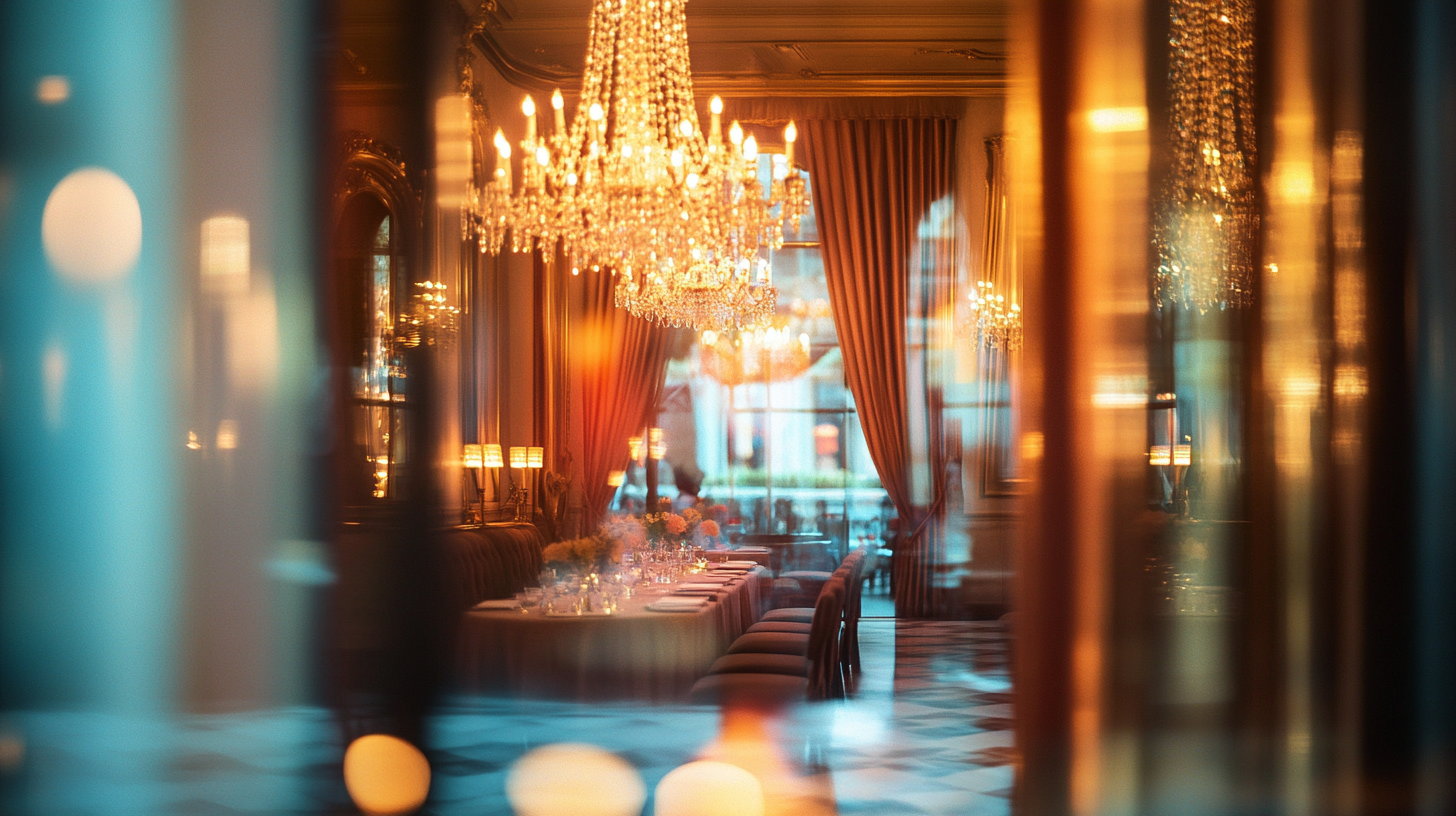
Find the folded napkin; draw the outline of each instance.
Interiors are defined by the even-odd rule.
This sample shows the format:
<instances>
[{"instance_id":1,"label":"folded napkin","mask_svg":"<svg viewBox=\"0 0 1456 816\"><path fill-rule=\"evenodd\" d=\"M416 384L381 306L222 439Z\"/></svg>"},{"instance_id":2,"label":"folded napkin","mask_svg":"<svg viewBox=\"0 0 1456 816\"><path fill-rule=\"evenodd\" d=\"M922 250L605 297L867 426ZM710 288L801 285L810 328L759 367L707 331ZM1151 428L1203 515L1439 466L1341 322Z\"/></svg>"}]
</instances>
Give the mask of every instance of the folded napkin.
<instances>
[{"instance_id":1,"label":"folded napkin","mask_svg":"<svg viewBox=\"0 0 1456 816\"><path fill-rule=\"evenodd\" d=\"M646 610L661 612L683 612L700 611L708 602L708 598L699 596L697 597L664 597L646 606Z\"/></svg>"},{"instance_id":2,"label":"folded napkin","mask_svg":"<svg viewBox=\"0 0 1456 816\"><path fill-rule=\"evenodd\" d=\"M692 577L691 581L697 583L712 583L720 585L729 583L736 580L741 576L740 572L733 570L724 570L711 573L697 574Z\"/></svg>"},{"instance_id":3,"label":"folded napkin","mask_svg":"<svg viewBox=\"0 0 1456 816\"><path fill-rule=\"evenodd\" d=\"M741 546L736 549L735 552L750 553L769 553L770 549L766 547L756 546Z\"/></svg>"},{"instance_id":4,"label":"folded napkin","mask_svg":"<svg viewBox=\"0 0 1456 816\"><path fill-rule=\"evenodd\" d=\"M674 586L674 590L701 590L716 591L722 589L722 583L699 581L694 580L680 583Z\"/></svg>"},{"instance_id":5,"label":"folded napkin","mask_svg":"<svg viewBox=\"0 0 1456 816\"><path fill-rule=\"evenodd\" d=\"M510 610L519 609L523 606L520 601L515 599L503 599L499 600L486 600L474 606L473 609L480 610Z\"/></svg>"},{"instance_id":6,"label":"folded napkin","mask_svg":"<svg viewBox=\"0 0 1456 816\"><path fill-rule=\"evenodd\" d=\"M751 569L759 565L754 561L727 561L709 565L709 569L720 570L731 570L742 571Z\"/></svg>"}]
</instances>

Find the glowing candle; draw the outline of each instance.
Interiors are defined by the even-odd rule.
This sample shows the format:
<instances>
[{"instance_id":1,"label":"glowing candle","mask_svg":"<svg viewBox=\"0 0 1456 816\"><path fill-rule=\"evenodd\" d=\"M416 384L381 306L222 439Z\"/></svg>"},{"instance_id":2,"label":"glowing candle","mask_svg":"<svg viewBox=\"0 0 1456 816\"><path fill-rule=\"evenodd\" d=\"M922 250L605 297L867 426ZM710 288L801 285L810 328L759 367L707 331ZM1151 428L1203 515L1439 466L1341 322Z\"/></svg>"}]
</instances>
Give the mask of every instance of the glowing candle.
<instances>
[{"instance_id":1,"label":"glowing candle","mask_svg":"<svg viewBox=\"0 0 1456 816\"><path fill-rule=\"evenodd\" d=\"M527 128L526 141L535 141L537 131L536 112L536 107L534 101L531 96L527 95L522 104L522 111L527 117Z\"/></svg>"},{"instance_id":2,"label":"glowing candle","mask_svg":"<svg viewBox=\"0 0 1456 816\"><path fill-rule=\"evenodd\" d=\"M508 193L512 190L511 163L511 149L509 143L504 136L503 131L499 129L493 140L498 152L496 176L501 187Z\"/></svg>"},{"instance_id":3,"label":"glowing candle","mask_svg":"<svg viewBox=\"0 0 1456 816\"><path fill-rule=\"evenodd\" d=\"M791 120L784 130L785 144L785 157L789 173L793 173L794 152L797 135L797 131L796 124Z\"/></svg>"},{"instance_id":4,"label":"glowing candle","mask_svg":"<svg viewBox=\"0 0 1456 816\"><path fill-rule=\"evenodd\" d=\"M555 124L555 132L559 135L565 135L564 99L559 89L553 91L552 102L552 106L554 110Z\"/></svg>"},{"instance_id":5,"label":"glowing candle","mask_svg":"<svg viewBox=\"0 0 1456 816\"><path fill-rule=\"evenodd\" d=\"M723 102L720 96L713 96L710 102L711 121L710 143L717 144L721 142L721 115L723 108Z\"/></svg>"}]
</instances>

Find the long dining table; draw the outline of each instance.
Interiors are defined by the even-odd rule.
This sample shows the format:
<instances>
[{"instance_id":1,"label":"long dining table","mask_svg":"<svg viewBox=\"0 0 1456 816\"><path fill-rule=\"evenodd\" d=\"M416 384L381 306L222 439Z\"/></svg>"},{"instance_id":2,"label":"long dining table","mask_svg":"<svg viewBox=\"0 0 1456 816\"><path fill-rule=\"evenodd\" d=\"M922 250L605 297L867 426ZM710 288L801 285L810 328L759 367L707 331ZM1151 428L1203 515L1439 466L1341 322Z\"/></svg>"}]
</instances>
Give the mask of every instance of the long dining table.
<instances>
[{"instance_id":1,"label":"long dining table","mask_svg":"<svg viewBox=\"0 0 1456 816\"><path fill-rule=\"evenodd\" d=\"M675 584L654 584L640 587L612 614L549 613L541 607L509 608L499 602L467 611L458 632L457 677L463 691L514 696L583 700L629 700L667 702L684 700L693 684L760 615L771 585L763 579L769 574L760 566L744 572L719 570L687 575ZM699 608L657 612L650 607L662 599L707 598ZM714 588L689 589L688 585L710 583Z\"/></svg>"}]
</instances>

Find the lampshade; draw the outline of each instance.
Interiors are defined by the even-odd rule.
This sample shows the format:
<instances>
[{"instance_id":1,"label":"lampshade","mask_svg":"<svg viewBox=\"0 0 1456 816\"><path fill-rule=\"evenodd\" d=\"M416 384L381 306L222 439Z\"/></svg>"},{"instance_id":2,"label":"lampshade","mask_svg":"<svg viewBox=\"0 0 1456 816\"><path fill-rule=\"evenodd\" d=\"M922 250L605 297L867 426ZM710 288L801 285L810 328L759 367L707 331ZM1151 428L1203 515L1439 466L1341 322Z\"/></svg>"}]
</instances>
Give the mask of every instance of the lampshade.
<instances>
[{"instance_id":1,"label":"lampshade","mask_svg":"<svg viewBox=\"0 0 1456 816\"><path fill-rule=\"evenodd\" d=\"M515 468L528 468L528 449L525 447L511 446L509 449L510 467Z\"/></svg>"},{"instance_id":2,"label":"lampshade","mask_svg":"<svg viewBox=\"0 0 1456 816\"><path fill-rule=\"evenodd\" d=\"M649 448L648 452L650 457L655 460L660 460L665 457L666 449L666 445L663 438L663 429L658 427L649 428Z\"/></svg>"},{"instance_id":3,"label":"lampshade","mask_svg":"<svg viewBox=\"0 0 1456 816\"><path fill-rule=\"evenodd\" d=\"M1149 464L1153 466L1166 466L1171 464L1170 449L1169 445L1153 445L1149 451Z\"/></svg>"},{"instance_id":4,"label":"lampshade","mask_svg":"<svg viewBox=\"0 0 1456 816\"><path fill-rule=\"evenodd\" d=\"M478 444L465 444L464 446L462 459L464 467L478 469L484 467L484 463L482 446Z\"/></svg>"},{"instance_id":5,"label":"lampshade","mask_svg":"<svg viewBox=\"0 0 1456 816\"><path fill-rule=\"evenodd\" d=\"M619 470L609 472L607 483L609 487L620 488L625 482L625 471Z\"/></svg>"},{"instance_id":6,"label":"lampshade","mask_svg":"<svg viewBox=\"0 0 1456 816\"><path fill-rule=\"evenodd\" d=\"M634 461L641 461L643 450L643 438L639 435L628 438L629 452L630 459Z\"/></svg>"},{"instance_id":7,"label":"lampshade","mask_svg":"<svg viewBox=\"0 0 1456 816\"><path fill-rule=\"evenodd\" d=\"M485 444L483 447L483 466L487 468L495 469L503 467L504 463L502 456L502 450L500 444Z\"/></svg>"},{"instance_id":8,"label":"lampshade","mask_svg":"<svg viewBox=\"0 0 1456 816\"><path fill-rule=\"evenodd\" d=\"M1173 447L1172 458L1172 464L1175 466L1185 467L1191 465L1191 445L1185 444L1181 444Z\"/></svg>"},{"instance_id":9,"label":"lampshade","mask_svg":"<svg viewBox=\"0 0 1456 816\"><path fill-rule=\"evenodd\" d=\"M527 449L528 454L527 459L529 468L536 469L542 468L544 463L544 448L533 446Z\"/></svg>"}]
</instances>

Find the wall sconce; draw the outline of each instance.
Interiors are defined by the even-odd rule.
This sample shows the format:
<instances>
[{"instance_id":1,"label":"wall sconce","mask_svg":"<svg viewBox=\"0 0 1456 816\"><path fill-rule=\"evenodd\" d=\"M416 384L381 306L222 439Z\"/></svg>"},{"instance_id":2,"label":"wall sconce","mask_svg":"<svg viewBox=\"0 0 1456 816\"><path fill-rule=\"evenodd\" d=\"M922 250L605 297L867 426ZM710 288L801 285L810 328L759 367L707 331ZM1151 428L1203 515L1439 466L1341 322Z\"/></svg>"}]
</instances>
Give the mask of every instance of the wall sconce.
<instances>
[{"instance_id":1,"label":"wall sconce","mask_svg":"<svg viewBox=\"0 0 1456 816\"><path fill-rule=\"evenodd\" d=\"M609 474L607 482L608 486L615 488L621 488L625 482L625 471L621 470L609 472Z\"/></svg>"},{"instance_id":2,"label":"wall sconce","mask_svg":"<svg viewBox=\"0 0 1456 816\"><path fill-rule=\"evenodd\" d=\"M519 486L513 483L510 492L507 503L515 506L515 521L521 523L525 504L529 501L528 492L523 486ZM529 466L529 453L527 447L511 446L509 450L510 468L526 470ZM521 480L524 481L524 473Z\"/></svg>"},{"instance_id":3,"label":"wall sconce","mask_svg":"<svg viewBox=\"0 0 1456 816\"><path fill-rule=\"evenodd\" d=\"M483 467L491 469L498 469L504 466L504 462L502 456L502 450L500 444L486 444L482 446L483 448Z\"/></svg>"},{"instance_id":4,"label":"wall sconce","mask_svg":"<svg viewBox=\"0 0 1456 816\"><path fill-rule=\"evenodd\" d=\"M1169 445L1154 445L1149 450L1149 465L1154 466L1167 466L1171 464L1170 449Z\"/></svg>"},{"instance_id":5,"label":"wall sconce","mask_svg":"<svg viewBox=\"0 0 1456 816\"><path fill-rule=\"evenodd\" d=\"M531 469L539 469L543 467L544 461L544 448L533 446L527 449L527 466Z\"/></svg>"},{"instance_id":6,"label":"wall sconce","mask_svg":"<svg viewBox=\"0 0 1456 816\"><path fill-rule=\"evenodd\" d=\"M665 457L666 449L666 445L663 438L663 429L659 427L654 427L649 429L649 440L648 453L651 458L655 460L660 460Z\"/></svg>"},{"instance_id":7,"label":"wall sconce","mask_svg":"<svg viewBox=\"0 0 1456 816\"><path fill-rule=\"evenodd\" d=\"M476 444L465 444L463 451L463 467L478 470L484 468L484 457L482 445Z\"/></svg>"},{"instance_id":8,"label":"wall sconce","mask_svg":"<svg viewBox=\"0 0 1456 816\"><path fill-rule=\"evenodd\" d=\"M474 521L484 522L484 490L479 471L484 465L482 446L478 444L464 444L462 455L462 464L464 468L470 471L470 476L474 484L475 497L478 504L475 509L471 508L468 501L465 510L466 522L470 523Z\"/></svg>"},{"instance_id":9,"label":"wall sconce","mask_svg":"<svg viewBox=\"0 0 1456 816\"><path fill-rule=\"evenodd\" d=\"M643 438L640 436L634 436L628 438L629 452L629 459L641 463L643 456Z\"/></svg>"},{"instance_id":10,"label":"wall sconce","mask_svg":"<svg viewBox=\"0 0 1456 816\"><path fill-rule=\"evenodd\" d=\"M1171 464L1176 467L1187 467L1191 465L1191 444L1180 444L1173 447Z\"/></svg>"}]
</instances>

